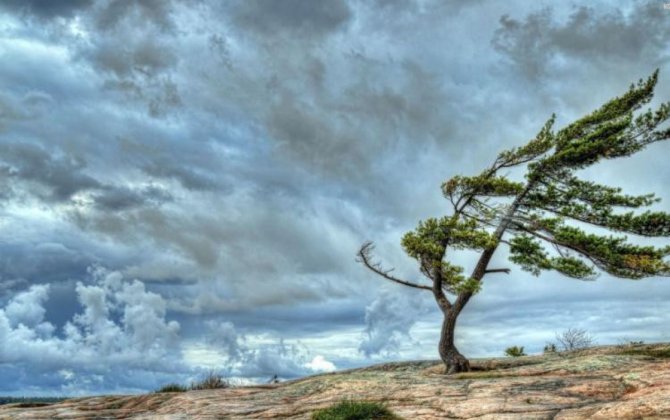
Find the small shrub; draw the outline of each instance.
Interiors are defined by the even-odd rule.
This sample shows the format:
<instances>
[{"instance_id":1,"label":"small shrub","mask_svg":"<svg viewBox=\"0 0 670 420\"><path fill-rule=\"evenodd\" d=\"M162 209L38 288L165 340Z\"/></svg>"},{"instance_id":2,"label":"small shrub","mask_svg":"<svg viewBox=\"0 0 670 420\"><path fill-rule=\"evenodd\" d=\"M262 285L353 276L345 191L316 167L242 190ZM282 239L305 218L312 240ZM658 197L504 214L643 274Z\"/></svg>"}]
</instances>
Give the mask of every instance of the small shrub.
<instances>
[{"instance_id":1,"label":"small shrub","mask_svg":"<svg viewBox=\"0 0 670 420\"><path fill-rule=\"evenodd\" d=\"M176 383L172 383L165 385L164 385L154 393L160 393L179 392L185 392L189 389L188 388L182 385Z\"/></svg>"},{"instance_id":2,"label":"small shrub","mask_svg":"<svg viewBox=\"0 0 670 420\"><path fill-rule=\"evenodd\" d=\"M508 347L505 351L506 356L515 357L527 356L524 352L524 347L512 346L513 347Z\"/></svg>"},{"instance_id":3,"label":"small shrub","mask_svg":"<svg viewBox=\"0 0 670 420\"><path fill-rule=\"evenodd\" d=\"M574 328L569 328L563 332L556 334L556 339L564 351L567 351L583 349L589 347L593 344L594 340L593 338L586 330Z\"/></svg>"},{"instance_id":4,"label":"small shrub","mask_svg":"<svg viewBox=\"0 0 670 420\"><path fill-rule=\"evenodd\" d=\"M366 420L370 419L387 420L396 420L401 418L391 412L387 407L382 404L377 402L357 401L344 401L327 408L316 411L312 415L312 420Z\"/></svg>"},{"instance_id":5,"label":"small shrub","mask_svg":"<svg viewBox=\"0 0 670 420\"><path fill-rule=\"evenodd\" d=\"M547 343L544 347L543 351L545 354L552 353L556 353L557 351L557 349L556 344L552 343Z\"/></svg>"},{"instance_id":6,"label":"small shrub","mask_svg":"<svg viewBox=\"0 0 670 420\"><path fill-rule=\"evenodd\" d=\"M195 390L220 389L230 387L230 383L221 375L214 372L209 372L203 379L197 382L191 384L190 389Z\"/></svg>"}]
</instances>

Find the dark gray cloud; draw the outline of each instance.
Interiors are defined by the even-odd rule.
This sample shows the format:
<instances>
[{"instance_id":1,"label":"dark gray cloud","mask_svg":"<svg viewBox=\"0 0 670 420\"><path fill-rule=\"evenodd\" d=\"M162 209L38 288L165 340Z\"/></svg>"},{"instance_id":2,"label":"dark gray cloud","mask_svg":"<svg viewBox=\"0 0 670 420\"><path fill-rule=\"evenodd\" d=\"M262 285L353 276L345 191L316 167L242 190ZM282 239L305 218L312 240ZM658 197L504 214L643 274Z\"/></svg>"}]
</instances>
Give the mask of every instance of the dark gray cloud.
<instances>
[{"instance_id":1,"label":"dark gray cloud","mask_svg":"<svg viewBox=\"0 0 670 420\"><path fill-rule=\"evenodd\" d=\"M0 133L12 122L28 120L32 119L39 115L43 109L54 101L47 93L31 91L19 98L8 95L0 95Z\"/></svg>"},{"instance_id":2,"label":"dark gray cloud","mask_svg":"<svg viewBox=\"0 0 670 420\"><path fill-rule=\"evenodd\" d=\"M607 7L598 7L578 6L573 8L567 19L562 20L555 18L555 13L549 8L530 14L520 21L505 14L500 20L500 26L493 41L494 47L504 54L530 78L536 78L559 72L573 62L607 69L638 63L646 65L650 71L667 63L670 56L666 48L670 33L667 23L667 13L658 2L639 2L630 10L615 9Z\"/></svg>"},{"instance_id":3,"label":"dark gray cloud","mask_svg":"<svg viewBox=\"0 0 670 420\"><path fill-rule=\"evenodd\" d=\"M412 0L408 1L398 0L375 0L371 3L378 7L385 8L407 8L413 10L415 10L417 6L417 2Z\"/></svg>"},{"instance_id":4,"label":"dark gray cloud","mask_svg":"<svg viewBox=\"0 0 670 420\"><path fill-rule=\"evenodd\" d=\"M132 2L113 0L98 2L8 3L1 19L0 46L5 58L0 69L0 324L0 331L24 356L3 347L0 360L0 391L12 393L25 377L40 392L70 393L149 390L165 382L188 382L205 369L227 368L230 376L267 380L275 373L287 377L397 358L434 358L440 317L429 295L408 295L364 271L353 259L359 244L374 238L380 256L401 276L416 280L417 268L398 246L400 237L420 220L446 211L438 186L450 175L478 173L500 151L531 138L553 111L561 124L588 112L660 66L659 98L670 99L665 12L659 4L641 3L542 7L525 2L361 1L308 2L246 1L224 3L188 0ZM592 330L602 343L637 334L647 341L663 339L660 299L668 298L667 284L653 280L645 287L608 280L576 285L550 276L536 280L516 271L513 276L493 279L462 315L458 342L472 356L500 355L502 343L537 350L568 323ZM629 161L608 163L585 175L598 181L670 196L665 181L670 174L660 145ZM128 348L116 354L103 337L113 337ZM638 310L650 289L656 298L650 310ZM139 324L139 312L149 313L152 333ZM464 266L472 263L469 255L458 256ZM131 372L122 377L100 369ZM94 352L101 360L99 370L92 362ZM167 355L150 343L165 345Z\"/></svg>"},{"instance_id":5,"label":"dark gray cloud","mask_svg":"<svg viewBox=\"0 0 670 420\"><path fill-rule=\"evenodd\" d=\"M430 143L450 131L449 122L439 117L447 113L447 108L436 112L427 112L437 108L437 104L448 102L434 74L426 71L412 61L399 64L393 81L385 79L389 63L354 58L352 70L360 72L358 77L335 96L324 95L316 88L312 93L313 97L298 98L291 92L285 92L269 110L266 125L270 135L277 143L280 150L291 158L303 162L313 170L339 177L344 176L359 180L369 172L369 166L377 163L391 149L402 148L401 141L412 136L415 144ZM416 149L403 150L409 154L415 153ZM336 74L328 74L331 79L337 78Z\"/></svg>"},{"instance_id":6,"label":"dark gray cloud","mask_svg":"<svg viewBox=\"0 0 670 420\"><path fill-rule=\"evenodd\" d=\"M70 17L74 14L91 6L93 0L7 0L2 2L1 8L12 11L36 16L40 18L50 19L56 17Z\"/></svg>"},{"instance_id":7,"label":"dark gray cloud","mask_svg":"<svg viewBox=\"0 0 670 420\"><path fill-rule=\"evenodd\" d=\"M154 186L148 186L138 191L124 187L118 188L105 188L93 196L94 203L101 211L118 211L131 208L143 206L149 204L159 205L172 200L172 196L166 189Z\"/></svg>"},{"instance_id":8,"label":"dark gray cloud","mask_svg":"<svg viewBox=\"0 0 670 420\"><path fill-rule=\"evenodd\" d=\"M166 45L158 43L150 39L140 39L131 44L118 45L118 41L114 39L103 39L92 52L91 62L95 64L97 68L103 71L110 72L121 79L136 74L151 76L161 72L174 66L178 60L173 51Z\"/></svg>"},{"instance_id":9,"label":"dark gray cloud","mask_svg":"<svg viewBox=\"0 0 670 420\"><path fill-rule=\"evenodd\" d=\"M174 28L174 23L172 19L173 3L177 3L170 0L146 0L140 1L110 0L99 12L95 17L95 20L98 28L104 31L116 29L124 20L131 19L135 22L144 25L148 23L152 24L162 30L170 30Z\"/></svg>"},{"instance_id":10,"label":"dark gray cloud","mask_svg":"<svg viewBox=\"0 0 670 420\"><path fill-rule=\"evenodd\" d=\"M336 30L347 23L352 17L352 12L348 3L342 0L337 0L326 3L316 2L305 0L290 0L280 3L269 0L250 0L237 3L232 8L235 23L242 32L251 31L257 32L264 36L275 36L279 33L287 32L302 36L320 36Z\"/></svg>"},{"instance_id":11,"label":"dark gray cloud","mask_svg":"<svg viewBox=\"0 0 670 420\"><path fill-rule=\"evenodd\" d=\"M38 189L35 193L41 198L51 201L69 201L77 192L100 188L100 183L84 172L86 161L81 156L64 154L58 151L48 151L40 145L25 143L5 143L0 145L0 151L3 163L3 173L10 178L14 178L34 184Z\"/></svg>"},{"instance_id":12,"label":"dark gray cloud","mask_svg":"<svg viewBox=\"0 0 670 420\"><path fill-rule=\"evenodd\" d=\"M97 262L95 256L80 249L75 248L78 244L70 244L71 248L62 243L45 241L40 243L24 243L8 240L0 242L2 253L0 260L0 267L6 287L15 290L21 286L25 287L36 282L55 283L66 282L75 278L79 278L86 273L86 267Z\"/></svg>"},{"instance_id":13,"label":"dark gray cloud","mask_svg":"<svg viewBox=\"0 0 670 420\"><path fill-rule=\"evenodd\" d=\"M224 192L230 187L224 184L222 186L222 181L213 177L209 173L191 165L180 162L175 162L154 160L146 165L143 169L148 175L159 178L176 179L185 189L197 191L215 191Z\"/></svg>"},{"instance_id":14,"label":"dark gray cloud","mask_svg":"<svg viewBox=\"0 0 670 420\"><path fill-rule=\"evenodd\" d=\"M84 198L75 196L80 193L90 192L89 198L101 210L115 211L148 205L159 205L169 201L173 198L166 189L151 185L136 189L105 185L86 173L88 165L83 157L65 153L61 150L47 150L38 144L22 143L0 144L0 166L1 176L0 180L7 190L19 195L23 192L28 192L42 200L53 203L72 203L79 206Z\"/></svg>"}]
</instances>

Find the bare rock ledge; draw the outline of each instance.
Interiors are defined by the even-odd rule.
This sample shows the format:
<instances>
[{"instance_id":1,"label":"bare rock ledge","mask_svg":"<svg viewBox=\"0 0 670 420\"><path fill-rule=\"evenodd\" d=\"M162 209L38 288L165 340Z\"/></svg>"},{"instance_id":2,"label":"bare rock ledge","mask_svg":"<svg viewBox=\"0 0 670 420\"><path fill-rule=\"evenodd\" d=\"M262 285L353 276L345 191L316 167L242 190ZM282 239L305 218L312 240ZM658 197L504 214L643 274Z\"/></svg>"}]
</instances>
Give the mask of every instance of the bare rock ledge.
<instances>
[{"instance_id":1,"label":"bare rock ledge","mask_svg":"<svg viewBox=\"0 0 670 420\"><path fill-rule=\"evenodd\" d=\"M434 361L391 363L366 368L315 376L274 385L241 387L226 389L126 396L104 396L72 399L54 404L29 407L18 404L0 405L0 419L288 419L309 419L312 412L345 399L383 401L397 414L407 419L654 419L670 419L670 344L599 347L572 353L504 359L473 360L473 372L449 376L442 375L442 365Z\"/></svg>"}]
</instances>

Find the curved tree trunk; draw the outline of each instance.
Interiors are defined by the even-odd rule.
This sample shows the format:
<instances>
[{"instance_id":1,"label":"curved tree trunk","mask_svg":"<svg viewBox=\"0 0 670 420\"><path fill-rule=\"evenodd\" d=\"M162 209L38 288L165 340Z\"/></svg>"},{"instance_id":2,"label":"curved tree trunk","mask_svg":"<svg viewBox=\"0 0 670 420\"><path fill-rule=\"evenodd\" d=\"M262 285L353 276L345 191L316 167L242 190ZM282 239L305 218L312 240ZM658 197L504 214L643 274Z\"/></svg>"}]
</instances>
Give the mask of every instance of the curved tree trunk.
<instances>
[{"instance_id":1,"label":"curved tree trunk","mask_svg":"<svg viewBox=\"0 0 670 420\"><path fill-rule=\"evenodd\" d=\"M449 311L445 313L441 331L441 335L439 345L439 353L441 358L445 365L446 369L445 374L451 374L461 372L466 372L470 370L469 361L459 352L454 343L454 331L458 314L453 311Z\"/></svg>"}]
</instances>

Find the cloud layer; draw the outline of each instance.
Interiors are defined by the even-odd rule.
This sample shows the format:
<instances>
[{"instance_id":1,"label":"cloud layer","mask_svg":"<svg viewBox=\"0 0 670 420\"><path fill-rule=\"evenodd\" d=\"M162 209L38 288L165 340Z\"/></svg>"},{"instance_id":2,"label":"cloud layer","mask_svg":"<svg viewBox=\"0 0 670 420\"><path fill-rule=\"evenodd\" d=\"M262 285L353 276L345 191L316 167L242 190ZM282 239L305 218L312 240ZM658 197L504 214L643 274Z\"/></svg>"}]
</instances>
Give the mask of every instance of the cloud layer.
<instances>
[{"instance_id":1,"label":"cloud layer","mask_svg":"<svg viewBox=\"0 0 670 420\"><path fill-rule=\"evenodd\" d=\"M206 341L200 350L213 359L214 367L188 356L190 347L181 340L181 327L178 321L167 319L167 301L158 294L146 290L145 284L137 280L128 281L118 272L112 272L99 267L90 270L86 283L77 281L75 291L80 309L59 329L46 318L50 288L48 284L37 284L13 296L0 311L0 368L5 378L21 378L21 389L16 389L16 383L10 381L0 384L0 390L7 394L46 391L56 395L83 394L99 392L112 389L116 392L135 392L158 388L168 381L180 380L185 383L196 380L208 368L218 371L235 380L261 380L274 377L289 378L336 369L335 365L319 354L310 359L310 352L302 346L283 342L259 343L251 348L230 322L219 323L209 322Z\"/></svg>"},{"instance_id":2,"label":"cloud layer","mask_svg":"<svg viewBox=\"0 0 670 420\"><path fill-rule=\"evenodd\" d=\"M670 99L668 11L655 2L607 3L546 6L524 2L387 1L161 1L4 1L0 7L0 274L1 393L129 392L152 389L163 382L188 381L205 369L218 369L242 380L265 380L275 374L288 377L394 358L435 358L440 316L428 295L407 294L364 271L353 259L360 243L373 238L380 256L402 276L416 279L417 269L399 248L399 238L420 219L445 213L438 185L451 175L476 173L500 151L528 140L553 112L561 125L588 112L660 67L659 99ZM459 320L459 345L472 356L499 355L507 344L539 349L556 331L575 324L593 331L604 343L623 337L666 340L662 303L670 294L670 288L658 279L643 285L603 278L587 286L552 277L533 279L519 271L492 280ZM608 163L584 175L634 191L652 191L669 201L668 170L661 145L629 161ZM648 311L640 309L651 288L655 294Z\"/></svg>"}]
</instances>

